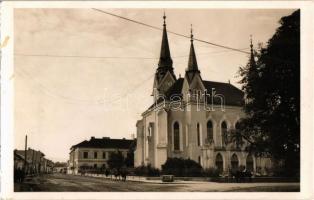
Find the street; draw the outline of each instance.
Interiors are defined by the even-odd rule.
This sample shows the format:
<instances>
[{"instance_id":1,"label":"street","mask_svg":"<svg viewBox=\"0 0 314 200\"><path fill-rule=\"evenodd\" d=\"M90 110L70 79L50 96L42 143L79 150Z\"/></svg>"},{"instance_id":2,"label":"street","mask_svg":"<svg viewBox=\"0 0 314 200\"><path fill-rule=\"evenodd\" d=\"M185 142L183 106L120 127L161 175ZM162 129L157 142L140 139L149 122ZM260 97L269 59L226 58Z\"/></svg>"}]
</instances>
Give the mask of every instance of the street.
<instances>
[{"instance_id":1,"label":"street","mask_svg":"<svg viewBox=\"0 0 314 200\"><path fill-rule=\"evenodd\" d=\"M186 181L170 183L165 183L153 182L151 183L135 181L126 181L126 182L107 179L100 177L95 177L61 174L49 174L47 175L43 175L27 180L23 183L15 183L14 188L15 192L36 191L59 192L114 192L118 191L127 192L219 192L217 191L225 192L231 191L233 192L238 191L245 192L243 191L262 192L296 192L300 191L300 183L227 183L205 182Z\"/></svg>"}]
</instances>

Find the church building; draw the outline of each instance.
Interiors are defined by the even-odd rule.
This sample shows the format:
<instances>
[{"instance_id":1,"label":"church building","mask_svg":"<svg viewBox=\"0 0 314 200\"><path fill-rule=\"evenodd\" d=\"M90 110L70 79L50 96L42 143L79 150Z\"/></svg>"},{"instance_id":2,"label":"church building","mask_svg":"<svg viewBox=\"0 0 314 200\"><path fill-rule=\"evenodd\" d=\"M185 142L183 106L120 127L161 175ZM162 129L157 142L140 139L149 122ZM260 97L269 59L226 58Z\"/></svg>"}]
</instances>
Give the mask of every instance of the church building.
<instances>
[{"instance_id":1,"label":"church building","mask_svg":"<svg viewBox=\"0 0 314 200\"><path fill-rule=\"evenodd\" d=\"M174 72L173 63L170 52L165 21L166 17L164 16L162 39L160 55L158 66L156 70L152 94L155 103L142 113L142 119L137 122L137 145L135 153L135 166L148 165L160 169L167 159L171 157L189 158L199 163L204 169L209 168L216 168L222 173L240 166L244 166L249 170L255 172L257 167L257 158L246 151L246 144L238 146L233 142L227 140L228 131L237 129L237 122L246 115L243 110L244 100L244 94L241 90L229 83L216 82L207 80L201 76L201 72L199 68L193 43L193 34L191 29L190 48L189 58L184 78L177 78ZM251 44L251 60L254 62L252 47Z\"/></svg>"}]
</instances>

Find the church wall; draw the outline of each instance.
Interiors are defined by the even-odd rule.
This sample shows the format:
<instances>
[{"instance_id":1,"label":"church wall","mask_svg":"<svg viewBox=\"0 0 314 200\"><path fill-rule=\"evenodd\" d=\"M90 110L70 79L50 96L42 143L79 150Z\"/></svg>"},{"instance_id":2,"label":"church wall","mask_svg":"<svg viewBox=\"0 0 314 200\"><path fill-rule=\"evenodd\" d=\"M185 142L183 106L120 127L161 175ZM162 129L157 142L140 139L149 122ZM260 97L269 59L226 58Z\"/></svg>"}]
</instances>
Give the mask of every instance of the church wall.
<instances>
[{"instance_id":1,"label":"church wall","mask_svg":"<svg viewBox=\"0 0 314 200\"><path fill-rule=\"evenodd\" d=\"M136 149L134 153L134 165L135 167L140 166L144 163L144 131L143 120L139 120L136 125L137 129L137 144Z\"/></svg>"}]
</instances>

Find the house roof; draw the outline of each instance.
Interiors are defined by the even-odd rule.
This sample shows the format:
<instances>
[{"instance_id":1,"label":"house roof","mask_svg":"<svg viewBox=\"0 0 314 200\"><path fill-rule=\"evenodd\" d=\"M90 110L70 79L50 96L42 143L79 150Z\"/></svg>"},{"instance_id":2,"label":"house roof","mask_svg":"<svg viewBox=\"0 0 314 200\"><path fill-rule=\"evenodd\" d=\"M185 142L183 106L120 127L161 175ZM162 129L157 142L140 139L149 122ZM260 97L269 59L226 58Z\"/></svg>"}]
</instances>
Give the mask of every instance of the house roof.
<instances>
[{"instance_id":1,"label":"house roof","mask_svg":"<svg viewBox=\"0 0 314 200\"><path fill-rule=\"evenodd\" d=\"M134 140L122 139L118 139L102 138L96 138L92 137L89 141L85 140L77 144L72 146L71 149L79 148L105 148L122 149L129 149L129 147L136 141Z\"/></svg>"},{"instance_id":2,"label":"house roof","mask_svg":"<svg viewBox=\"0 0 314 200\"><path fill-rule=\"evenodd\" d=\"M224 96L225 101L225 105L234 106L243 106L244 102L244 94L241 90L229 83L218 82L210 81L203 80L202 82L207 90L207 94L211 94L212 88L216 89L215 90L215 94L219 94ZM182 89L184 81L184 78L180 78L176 80L176 81L166 92L165 94L166 100L170 100L170 97L173 95L182 96ZM163 101L163 98L159 98L156 102L149 107L149 109L153 108L155 104L157 105ZM220 99L218 98L214 98L214 104L220 104ZM211 99L208 99L207 103L211 103Z\"/></svg>"}]
</instances>

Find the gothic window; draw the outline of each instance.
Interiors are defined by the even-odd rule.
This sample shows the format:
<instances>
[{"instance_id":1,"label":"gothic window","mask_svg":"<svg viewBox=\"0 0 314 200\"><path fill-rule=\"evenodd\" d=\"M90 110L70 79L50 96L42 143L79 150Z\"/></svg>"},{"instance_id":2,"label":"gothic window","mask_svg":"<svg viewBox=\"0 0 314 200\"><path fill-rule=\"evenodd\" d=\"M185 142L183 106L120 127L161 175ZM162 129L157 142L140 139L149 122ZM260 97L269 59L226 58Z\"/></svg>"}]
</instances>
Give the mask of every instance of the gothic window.
<instances>
[{"instance_id":1,"label":"gothic window","mask_svg":"<svg viewBox=\"0 0 314 200\"><path fill-rule=\"evenodd\" d=\"M173 126L174 134L173 132L174 146L174 150L180 150L180 130L179 123L177 122L175 122Z\"/></svg>"},{"instance_id":2,"label":"gothic window","mask_svg":"<svg viewBox=\"0 0 314 200\"><path fill-rule=\"evenodd\" d=\"M215 163L217 170L218 168L219 173L222 173L223 171L223 158L219 152L216 156Z\"/></svg>"},{"instance_id":3,"label":"gothic window","mask_svg":"<svg viewBox=\"0 0 314 200\"><path fill-rule=\"evenodd\" d=\"M237 170L238 168L239 162L238 158L236 154L233 154L231 158L231 169L233 170Z\"/></svg>"},{"instance_id":4,"label":"gothic window","mask_svg":"<svg viewBox=\"0 0 314 200\"><path fill-rule=\"evenodd\" d=\"M187 124L186 127L186 139L185 137L186 141L186 146L188 146L189 138L188 139L189 135L189 129L188 131L189 128Z\"/></svg>"},{"instance_id":5,"label":"gothic window","mask_svg":"<svg viewBox=\"0 0 314 200\"><path fill-rule=\"evenodd\" d=\"M201 138L200 137L200 125L201 124L197 123L197 145L200 146L201 145L200 142Z\"/></svg>"},{"instance_id":6,"label":"gothic window","mask_svg":"<svg viewBox=\"0 0 314 200\"><path fill-rule=\"evenodd\" d=\"M225 144L227 143L227 124L224 120L221 124L221 129L222 143Z\"/></svg>"},{"instance_id":7,"label":"gothic window","mask_svg":"<svg viewBox=\"0 0 314 200\"><path fill-rule=\"evenodd\" d=\"M250 153L247 157L246 162L246 169L251 172L253 172L254 171L253 158L251 154Z\"/></svg>"},{"instance_id":8,"label":"gothic window","mask_svg":"<svg viewBox=\"0 0 314 200\"><path fill-rule=\"evenodd\" d=\"M213 125L211 120L210 119L207 123L207 142L210 143L213 141Z\"/></svg>"}]
</instances>

